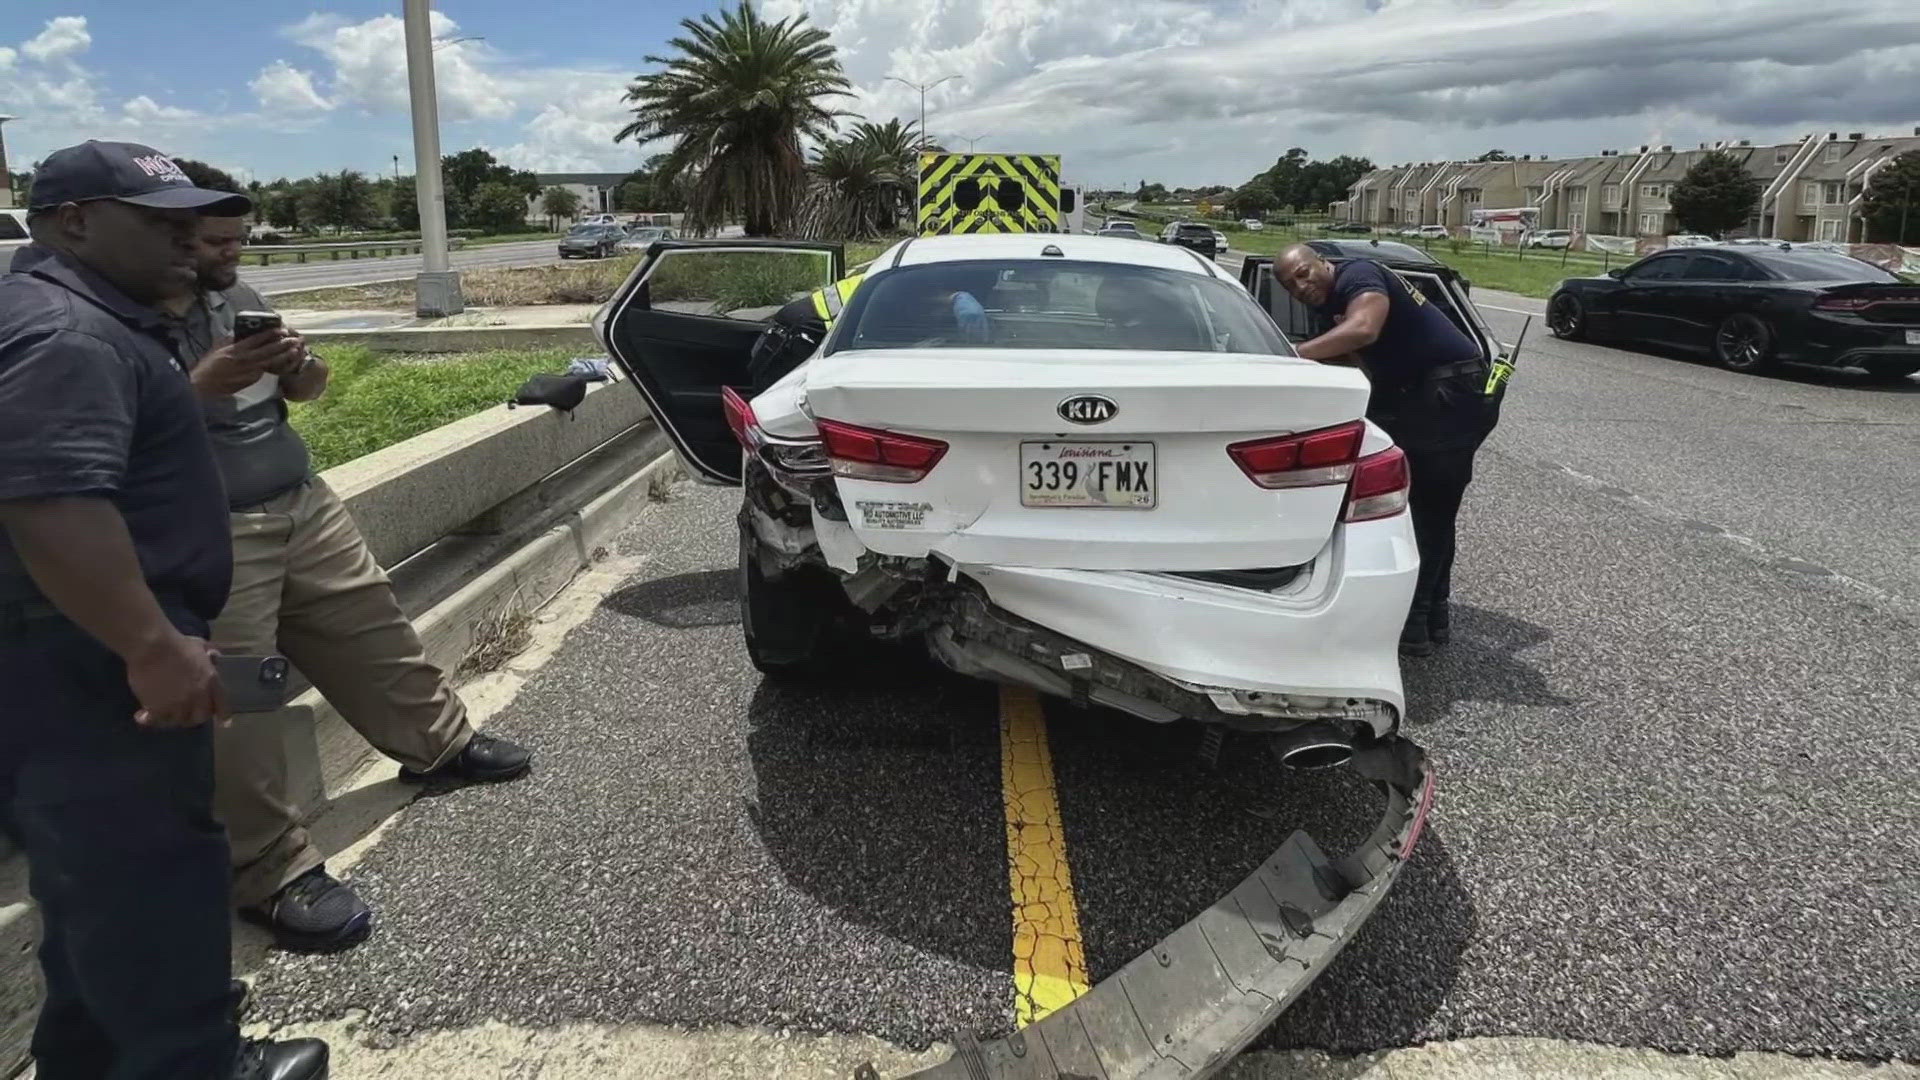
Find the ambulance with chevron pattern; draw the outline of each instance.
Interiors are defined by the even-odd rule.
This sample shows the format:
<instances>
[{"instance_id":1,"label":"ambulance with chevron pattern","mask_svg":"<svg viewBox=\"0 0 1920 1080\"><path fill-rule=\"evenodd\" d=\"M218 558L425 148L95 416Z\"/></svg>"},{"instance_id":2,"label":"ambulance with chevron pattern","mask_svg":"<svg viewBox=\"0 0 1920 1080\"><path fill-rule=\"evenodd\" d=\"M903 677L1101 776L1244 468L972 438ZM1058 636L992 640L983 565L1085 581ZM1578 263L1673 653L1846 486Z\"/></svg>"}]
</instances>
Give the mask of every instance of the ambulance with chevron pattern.
<instances>
[{"instance_id":1,"label":"ambulance with chevron pattern","mask_svg":"<svg viewBox=\"0 0 1920 1080\"><path fill-rule=\"evenodd\" d=\"M921 155L917 207L918 232L921 236L1047 232L1077 235L1084 231L1085 207L1080 188L1061 183L1060 155L928 152Z\"/></svg>"}]
</instances>

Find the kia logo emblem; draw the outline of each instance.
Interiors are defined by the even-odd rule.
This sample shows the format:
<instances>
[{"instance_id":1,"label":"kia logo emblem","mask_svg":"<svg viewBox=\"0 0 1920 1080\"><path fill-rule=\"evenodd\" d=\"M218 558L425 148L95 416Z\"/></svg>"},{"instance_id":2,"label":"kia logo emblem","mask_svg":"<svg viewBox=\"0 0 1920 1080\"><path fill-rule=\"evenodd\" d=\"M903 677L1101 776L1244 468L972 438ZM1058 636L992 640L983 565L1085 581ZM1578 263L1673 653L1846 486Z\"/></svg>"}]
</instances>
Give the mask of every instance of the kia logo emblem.
<instances>
[{"instance_id":1,"label":"kia logo emblem","mask_svg":"<svg viewBox=\"0 0 1920 1080\"><path fill-rule=\"evenodd\" d=\"M1117 414L1118 408L1114 401L1104 396L1088 394L1075 396L1062 401L1058 407L1058 414L1065 420L1080 424L1094 424L1106 422Z\"/></svg>"}]
</instances>

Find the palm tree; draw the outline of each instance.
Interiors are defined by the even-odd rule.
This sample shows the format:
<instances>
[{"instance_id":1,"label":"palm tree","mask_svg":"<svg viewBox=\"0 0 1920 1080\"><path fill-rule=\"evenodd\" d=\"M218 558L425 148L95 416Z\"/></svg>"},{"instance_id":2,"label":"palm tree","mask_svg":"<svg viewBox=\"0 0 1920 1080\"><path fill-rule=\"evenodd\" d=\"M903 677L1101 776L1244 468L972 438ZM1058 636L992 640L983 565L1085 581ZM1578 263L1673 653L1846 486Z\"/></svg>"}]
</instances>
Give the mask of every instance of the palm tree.
<instances>
[{"instance_id":1,"label":"palm tree","mask_svg":"<svg viewBox=\"0 0 1920 1080\"><path fill-rule=\"evenodd\" d=\"M913 192L913 174L897 155L889 154L884 146L856 137L832 140L821 147L809 168L810 176L800 214L800 234L813 239L862 239L892 228L905 201Z\"/></svg>"},{"instance_id":2,"label":"palm tree","mask_svg":"<svg viewBox=\"0 0 1920 1080\"><path fill-rule=\"evenodd\" d=\"M615 136L615 141L675 140L654 178L665 185L687 177L687 228L701 233L737 214L751 236L773 235L791 229L806 179L802 138L825 143L842 111L828 107L826 100L851 91L825 30L810 27L804 14L772 23L762 19L747 0L733 10L681 21L686 34L669 42L679 56L644 58L664 69L635 78L623 99L633 105L634 119Z\"/></svg>"},{"instance_id":3,"label":"palm tree","mask_svg":"<svg viewBox=\"0 0 1920 1080\"><path fill-rule=\"evenodd\" d=\"M881 125L863 121L854 125L846 136L821 145L809 167L809 179L800 221L802 234L811 238L861 239L897 230L902 218L913 218L916 199L917 156L922 151L938 151L940 146L918 133L916 125L895 119Z\"/></svg>"}]
</instances>

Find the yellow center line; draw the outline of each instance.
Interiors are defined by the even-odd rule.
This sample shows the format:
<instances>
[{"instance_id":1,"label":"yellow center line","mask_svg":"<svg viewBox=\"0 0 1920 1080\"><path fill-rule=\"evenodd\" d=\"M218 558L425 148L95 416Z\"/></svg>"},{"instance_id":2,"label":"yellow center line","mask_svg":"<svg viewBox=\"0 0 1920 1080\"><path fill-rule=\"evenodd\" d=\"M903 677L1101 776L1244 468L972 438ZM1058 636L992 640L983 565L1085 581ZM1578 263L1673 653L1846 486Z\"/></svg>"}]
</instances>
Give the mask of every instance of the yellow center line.
<instances>
[{"instance_id":1,"label":"yellow center line","mask_svg":"<svg viewBox=\"0 0 1920 1080\"><path fill-rule=\"evenodd\" d=\"M1061 822L1045 719L1038 696L1026 689L1001 689L1002 768L1012 914L1016 1023L1022 1028L1071 1002L1089 990L1077 909Z\"/></svg>"}]
</instances>

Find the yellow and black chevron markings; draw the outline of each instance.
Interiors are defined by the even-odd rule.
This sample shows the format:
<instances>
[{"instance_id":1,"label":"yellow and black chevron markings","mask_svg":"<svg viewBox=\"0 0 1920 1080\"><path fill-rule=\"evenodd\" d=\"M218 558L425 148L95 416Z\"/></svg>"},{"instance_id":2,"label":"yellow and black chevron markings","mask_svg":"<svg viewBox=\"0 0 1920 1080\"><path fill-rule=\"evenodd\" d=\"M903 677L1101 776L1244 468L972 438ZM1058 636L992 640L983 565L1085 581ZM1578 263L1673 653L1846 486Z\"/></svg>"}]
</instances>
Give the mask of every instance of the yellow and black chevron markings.
<instances>
[{"instance_id":1,"label":"yellow and black chevron markings","mask_svg":"<svg viewBox=\"0 0 1920 1080\"><path fill-rule=\"evenodd\" d=\"M1060 155L922 153L918 205L919 234L924 236L948 234L1059 231Z\"/></svg>"}]
</instances>

